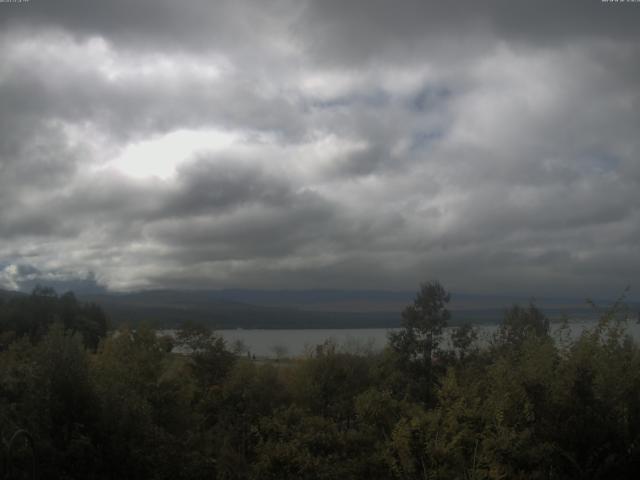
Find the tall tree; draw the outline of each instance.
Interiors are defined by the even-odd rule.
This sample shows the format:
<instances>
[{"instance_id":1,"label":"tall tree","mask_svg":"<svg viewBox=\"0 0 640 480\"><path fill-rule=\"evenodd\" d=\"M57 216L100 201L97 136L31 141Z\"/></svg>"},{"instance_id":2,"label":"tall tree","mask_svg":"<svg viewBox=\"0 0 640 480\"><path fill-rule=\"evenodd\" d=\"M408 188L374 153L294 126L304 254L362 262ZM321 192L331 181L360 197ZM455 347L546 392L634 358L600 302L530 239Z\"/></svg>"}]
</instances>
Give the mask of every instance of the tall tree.
<instances>
[{"instance_id":1,"label":"tall tree","mask_svg":"<svg viewBox=\"0 0 640 480\"><path fill-rule=\"evenodd\" d=\"M447 325L450 318L450 313L446 307L452 297L438 281L422 283L413 303L405 308L402 313L401 331L390 333L389 340L390 347L399 355L401 362L412 371L414 378L418 377L424 382L422 386L427 388L425 393L431 392L431 386L433 378L433 361L442 339L443 330Z\"/></svg>"}]
</instances>

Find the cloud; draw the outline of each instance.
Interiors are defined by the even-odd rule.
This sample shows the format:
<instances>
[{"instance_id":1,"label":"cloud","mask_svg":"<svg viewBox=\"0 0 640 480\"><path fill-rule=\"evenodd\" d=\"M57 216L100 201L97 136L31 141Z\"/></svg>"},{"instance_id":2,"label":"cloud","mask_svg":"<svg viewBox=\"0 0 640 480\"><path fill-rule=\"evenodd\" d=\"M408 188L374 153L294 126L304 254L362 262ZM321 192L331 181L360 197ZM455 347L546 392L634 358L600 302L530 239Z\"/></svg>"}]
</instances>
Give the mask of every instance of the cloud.
<instances>
[{"instance_id":1,"label":"cloud","mask_svg":"<svg viewBox=\"0 0 640 480\"><path fill-rule=\"evenodd\" d=\"M577 0L566 1L560 5L550 0L533 3L514 2L507 0L480 2L465 0L454 3L410 0L398 5L381 0L362 0L346 3L336 0L323 1L310 1L300 22L298 31L303 32L310 55L329 64L349 65L384 61L394 64L455 64L485 55L500 43L507 43L518 49L548 48L603 39L608 40L637 42L639 35L634 25L637 13L634 5L606 5L599 1L584 2Z\"/></svg>"},{"instance_id":2,"label":"cloud","mask_svg":"<svg viewBox=\"0 0 640 480\"><path fill-rule=\"evenodd\" d=\"M425 278L439 278L454 290L515 292L538 295L560 292L587 294L614 293L638 276L639 215L640 35L635 27L640 13L636 5L593 2L456 2L310 1L179 3L138 1L103 2L88 9L84 2L28 3L3 15L0 42L0 252L3 286L27 286L27 277L69 282L95 272L95 283L114 289L161 287L412 288ZM25 264L41 273L19 273Z\"/></svg>"},{"instance_id":3,"label":"cloud","mask_svg":"<svg viewBox=\"0 0 640 480\"><path fill-rule=\"evenodd\" d=\"M281 0L267 4L254 1L222 0L213 5L203 0L193 0L184 5L166 0L137 0L133 2L118 0L97 5L89 5L81 0L63 0L55 4L37 3L24 8L13 8L2 17L5 24L15 28L53 28L71 32L79 38L100 36L122 48L133 48L146 50L201 51L236 48L238 38L245 38L249 44L267 40L280 34L295 6L295 2Z\"/></svg>"},{"instance_id":4,"label":"cloud","mask_svg":"<svg viewBox=\"0 0 640 480\"><path fill-rule=\"evenodd\" d=\"M0 288L3 288L12 290L31 291L38 286L45 286L53 288L60 293L71 291L78 293L101 293L107 290L97 282L93 272L65 272L61 271L51 272L45 272L41 271L29 264L17 263L10 263L5 265L0 270Z\"/></svg>"}]
</instances>

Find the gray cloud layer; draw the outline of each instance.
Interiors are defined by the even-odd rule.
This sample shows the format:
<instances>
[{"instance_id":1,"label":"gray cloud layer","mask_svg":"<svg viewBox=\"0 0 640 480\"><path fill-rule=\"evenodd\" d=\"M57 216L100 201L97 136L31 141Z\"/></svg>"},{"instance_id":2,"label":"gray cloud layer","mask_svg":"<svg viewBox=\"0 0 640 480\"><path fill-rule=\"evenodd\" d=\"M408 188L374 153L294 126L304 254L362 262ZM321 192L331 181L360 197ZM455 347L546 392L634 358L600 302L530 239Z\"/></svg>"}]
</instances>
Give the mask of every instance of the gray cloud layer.
<instances>
[{"instance_id":1,"label":"gray cloud layer","mask_svg":"<svg viewBox=\"0 0 640 480\"><path fill-rule=\"evenodd\" d=\"M612 294L635 282L640 272L640 117L640 3L559 2L279 1L180 2L136 0L124 2L33 2L0 6L0 285L29 285L39 276L68 281L90 277L113 289L156 287L348 287L406 289L427 278L439 278L453 290L519 292L533 294Z\"/></svg>"}]
</instances>

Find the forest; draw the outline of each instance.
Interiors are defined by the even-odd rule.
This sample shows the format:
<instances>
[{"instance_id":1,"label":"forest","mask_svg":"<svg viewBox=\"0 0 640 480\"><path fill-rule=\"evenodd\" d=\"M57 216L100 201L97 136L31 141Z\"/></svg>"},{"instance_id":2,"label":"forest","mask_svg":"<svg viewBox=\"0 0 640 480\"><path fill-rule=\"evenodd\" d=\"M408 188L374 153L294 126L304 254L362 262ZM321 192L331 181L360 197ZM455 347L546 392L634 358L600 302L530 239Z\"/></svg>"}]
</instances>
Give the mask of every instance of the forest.
<instances>
[{"instance_id":1,"label":"forest","mask_svg":"<svg viewBox=\"0 0 640 480\"><path fill-rule=\"evenodd\" d=\"M174 338L160 337L150 327L113 326L98 306L80 301L71 292L60 295L48 288L37 288L29 295L0 298L0 421L3 478L116 479L563 479L634 478L640 468L640 348L626 332L626 323L637 320L625 309L623 299L600 311L598 324L575 338L561 332L552 336L549 319L533 304L506 309L496 334L487 345L480 346L473 325L458 326L451 335L453 348L443 348L443 330L452 319L447 307L450 295L438 281L421 284L414 301L401 312L401 329L391 335L384 351L353 351L328 341L301 358L256 360L232 349L208 327L187 322Z\"/></svg>"}]
</instances>

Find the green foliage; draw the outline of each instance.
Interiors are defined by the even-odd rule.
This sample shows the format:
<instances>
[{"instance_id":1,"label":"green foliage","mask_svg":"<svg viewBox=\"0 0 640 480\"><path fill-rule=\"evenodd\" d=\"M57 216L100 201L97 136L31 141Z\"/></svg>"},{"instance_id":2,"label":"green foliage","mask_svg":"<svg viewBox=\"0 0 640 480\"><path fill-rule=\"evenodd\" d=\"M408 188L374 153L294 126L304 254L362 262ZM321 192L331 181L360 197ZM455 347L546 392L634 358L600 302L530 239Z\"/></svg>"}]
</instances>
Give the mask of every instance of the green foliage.
<instances>
[{"instance_id":1,"label":"green foliage","mask_svg":"<svg viewBox=\"0 0 640 480\"><path fill-rule=\"evenodd\" d=\"M212 446L217 455L218 478L248 478L255 454L257 439L257 426L263 417L269 417L278 407L289 402L288 393L281 381L279 371L270 365L258 367L255 363L242 359L235 363L224 384L211 392L201 405L205 413L205 425L212 434Z\"/></svg>"},{"instance_id":2,"label":"green foliage","mask_svg":"<svg viewBox=\"0 0 640 480\"><path fill-rule=\"evenodd\" d=\"M311 414L293 405L277 411L270 417L264 418L259 425L260 439L257 448L257 457L252 478L259 479L351 479L363 478L378 479L389 479L389 471L382 457L369 455L373 448L372 439L358 430L352 429L343 429L330 418Z\"/></svg>"},{"instance_id":3,"label":"green foliage","mask_svg":"<svg viewBox=\"0 0 640 480\"><path fill-rule=\"evenodd\" d=\"M450 295L439 282L429 282L421 285L413 304L406 307L402 313L402 327L401 331L390 336L390 345L397 351L412 359L421 359L426 364L431 362L433 353L437 351L442 337L442 333L450 318L450 312L445 308L450 299Z\"/></svg>"},{"instance_id":4,"label":"green foliage","mask_svg":"<svg viewBox=\"0 0 640 480\"><path fill-rule=\"evenodd\" d=\"M61 478L73 478L81 474L88 465L94 464L96 452L88 440L94 432L97 416L97 400L91 387L86 353L79 337L64 331L62 324L54 324L38 345L32 345L25 338L12 344L8 349L0 354L0 407L3 415L0 419L3 434L25 427L38 441L38 450L41 469L45 474Z\"/></svg>"},{"instance_id":5,"label":"green foliage","mask_svg":"<svg viewBox=\"0 0 640 480\"><path fill-rule=\"evenodd\" d=\"M368 358L337 351L336 345L329 341L317 347L315 354L301 363L291 377L294 395L297 402L311 413L331 418L336 421L347 424L353 421L355 416L354 405L354 398L370 386L369 372L369 365Z\"/></svg>"},{"instance_id":6,"label":"green foliage","mask_svg":"<svg viewBox=\"0 0 640 480\"><path fill-rule=\"evenodd\" d=\"M450 299L450 295L438 281L422 284L412 305L407 306L402 313L402 328L397 332L389 333L389 345L395 354L396 368L406 372L408 376L407 381L408 389L412 395L419 396L428 402L433 400L433 387L436 376L434 370L434 356L438 354L443 332L450 318L450 313L446 307Z\"/></svg>"},{"instance_id":7,"label":"green foliage","mask_svg":"<svg viewBox=\"0 0 640 480\"><path fill-rule=\"evenodd\" d=\"M0 304L0 349L4 348L15 338L27 337L32 343L40 341L52 325L57 322L62 324L65 331L80 335L86 347L95 350L101 338L104 338L107 332L107 318L101 309L95 304L79 302L72 292L68 292L59 297L53 289L37 286L30 295L12 297Z\"/></svg>"},{"instance_id":8,"label":"green foliage","mask_svg":"<svg viewBox=\"0 0 640 480\"><path fill-rule=\"evenodd\" d=\"M3 347L0 351L0 432L4 440L22 427L34 436L41 478L81 479L397 479L588 479L635 478L640 464L640 348L626 333L626 317L616 307L603 312L599 324L576 339L558 342L549 335L549 321L533 305L509 309L492 344L487 348L478 348L474 328L465 325L451 332L452 352L441 348L449 296L439 284L424 284L412 306L405 309L403 334L392 338L390 347L378 355L365 350L347 352L328 341L303 358L280 361L253 361L229 351L220 337L196 324L186 325L174 340L159 338L151 328L120 329L94 345L100 334L90 339L88 323L99 326L98 315L66 293L61 298L45 288L16 301L10 299L0 305Z\"/></svg>"},{"instance_id":9,"label":"green foliage","mask_svg":"<svg viewBox=\"0 0 640 480\"><path fill-rule=\"evenodd\" d=\"M531 302L528 307L524 308L517 305L506 311L503 321L498 330L496 336L495 341L498 345L517 348L521 346L526 339L531 336L543 337L549 335L549 330L550 324L548 318Z\"/></svg>"},{"instance_id":10,"label":"green foliage","mask_svg":"<svg viewBox=\"0 0 640 480\"><path fill-rule=\"evenodd\" d=\"M468 324L464 324L453 329L451 336L452 345L460 360L465 360L469 355L474 353L474 344L477 342L478 334L474 327Z\"/></svg>"},{"instance_id":11,"label":"green foliage","mask_svg":"<svg viewBox=\"0 0 640 480\"><path fill-rule=\"evenodd\" d=\"M190 364L193 374L203 389L221 384L235 362L235 355L227 349L223 338L215 335L210 328L202 324L185 322L177 335L178 346L190 353Z\"/></svg>"}]
</instances>

